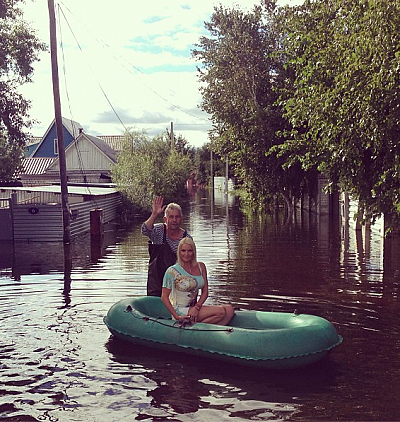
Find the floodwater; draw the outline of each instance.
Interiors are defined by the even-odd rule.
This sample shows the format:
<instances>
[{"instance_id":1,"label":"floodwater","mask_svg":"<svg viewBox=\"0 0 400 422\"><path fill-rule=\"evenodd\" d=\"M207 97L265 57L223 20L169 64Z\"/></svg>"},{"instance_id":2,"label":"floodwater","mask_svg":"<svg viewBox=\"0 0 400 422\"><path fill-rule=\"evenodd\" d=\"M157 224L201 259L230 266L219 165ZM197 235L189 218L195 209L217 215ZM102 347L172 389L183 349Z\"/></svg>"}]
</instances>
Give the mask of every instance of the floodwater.
<instances>
[{"instance_id":1,"label":"floodwater","mask_svg":"<svg viewBox=\"0 0 400 422\"><path fill-rule=\"evenodd\" d=\"M185 208L185 226L196 240L199 258L207 264L210 282L210 303L232 303L239 308L316 314L330 320L345 339L325 361L302 369L280 372L249 369L204 359L128 345L112 338L102 320L111 305L124 297L144 294L148 259L146 239L140 235L140 220L124 231L107 225L103 243L98 246L85 237L73 243L71 281L64 277L62 244L0 244L0 318L2 330L0 340L0 420L5 421L245 421L400 421L400 320L399 316L400 256L396 240L384 243L377 229L357 233L352 227L352 221L330 224L326 219L299 215L290 224L277 223L271 215L259 218L242 214L235 198L217 194L212 202L206 190L194 193Z\"/></svg>"}]
</instances>

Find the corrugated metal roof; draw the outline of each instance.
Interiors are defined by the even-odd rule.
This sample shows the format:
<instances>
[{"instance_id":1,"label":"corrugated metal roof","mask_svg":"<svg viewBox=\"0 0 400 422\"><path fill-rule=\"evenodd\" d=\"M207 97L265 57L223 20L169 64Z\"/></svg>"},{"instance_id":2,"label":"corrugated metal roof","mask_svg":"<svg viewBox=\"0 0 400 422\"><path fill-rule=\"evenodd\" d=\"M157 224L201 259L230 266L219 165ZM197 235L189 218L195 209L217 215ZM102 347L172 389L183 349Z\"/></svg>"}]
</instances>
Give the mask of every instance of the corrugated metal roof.
<instances>
[{"instance_id":1,"label":"corrugated metal roof","mask_svg":"<svg viewBox=\"0 0 400 422\"><path fill-rule=\"evenodd\" d=\"M124 142L127 138L123 135L99 135L95 137L102 139L100 140L102 140L107 144L115 151L121 151L123 148Z\"/></svg>"},{"instance_id":2,"label":"corrugated metal roof","mask_svg":"<svg viewBox=\"0 0 400 422\"><path fill-rule=\"evenodd\" d=\"M42 137L38 136L30 136L26 143L26 146L31 146L29 145L37 144L41 141Z\"/></svg>"},{"instance_id":3,"label":"corrugated metal roof","mask_svg":"<svg viewBox=\"0 0 400 422\"><path fill-rule=\"evenodd\" d=\"M23 159L23 160L22 164L23 168L22 174L37 175L45 173L45 172L50 165L51 165L55 158L53 157L30 157Z\"/></svg>"},{"instance_id":4,"label":"corrugated metal roof","mask_svg":"<svg viewBox=\"0 0 400 422\"><path fill-rule=\"evenodd\" d=\"M95 196L111 194L117 193L117 190L115 188L105 187L79 186L68 186L68 193L75 195L90 195ZM57 185L50 185L48 186L43 186L21 187L1 187L0 190L11 191L39 192L57 193L61 193L61 186Z\"/></svg>"}]
</instances>

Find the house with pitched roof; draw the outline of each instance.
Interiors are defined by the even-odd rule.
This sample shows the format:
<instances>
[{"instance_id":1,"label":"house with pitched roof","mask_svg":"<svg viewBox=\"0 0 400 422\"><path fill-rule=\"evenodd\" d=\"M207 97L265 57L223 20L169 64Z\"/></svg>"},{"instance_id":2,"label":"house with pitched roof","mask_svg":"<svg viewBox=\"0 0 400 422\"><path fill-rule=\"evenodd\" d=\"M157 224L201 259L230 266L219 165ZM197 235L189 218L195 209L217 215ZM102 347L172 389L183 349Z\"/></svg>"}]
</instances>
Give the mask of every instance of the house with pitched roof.
<instances>
[{"instance_id":1,"label":"house with pitched roof","mask_svg":"<svg viewBox=\"0 0 400 422\"><path fill-rule=\"evenodd\" d=\"M23 160L23 170L18 176L23 186L0 189L0 240L34 241L61 241L63 237L59 161L57 135L54 119L45 134L38 143L31 155ZM111 169L117 160L117 152L108 144L112 141L113 145L123 141L118 136L106 137L106 141L94 136L86 134L79 123L63 118L63 123L66 167L68 188L68 200L71 217L71 236L73 237L89 231L91 227L91 213L101 211L101 222L106 223L117 220L121 196L111 183Z\"/></svg>"},{"instance_id":2,"label":"house with pitched roof","mask_svg":"<svg viewBox=\"0 0 400 422\"><path fill-rule=\"evenodd\" d=\"M94 136L84 133L83 128L78 122L63 118L64 140L68 183L111 183L111 166L116 163L116 150L109 145L109 142ZM53 120L46 132L29 157L25 158L23 162L23 170L19 177L24 186L35 186L59 183L59 164L57 134L55 120Z\"/></svg>"},{"instance_id":3,"label":"house with pitched roof","mask_svg":"<svg viewBox=\"0 0 400 422\"><path fill-rule=\"evenodd\" d=\"M61 241L63 234L60 183L59 160L55 121L53 120L47 131L34 150L31 156L24 159L23 164L23 170L18 176L23 186L0 189L0 240L37 241ZM111 184L111 168L116 162L117 153L113 148L100 138L86 134L79 123L63 118L64 137L69 203L69 207L71 215L71 236L73 237L89 231L91 222L91 211L101 211L102 224L115 220L118 216L118 208L121 202L121 196Z\"/></svg>"},{"instance_id":4,"label":"house with pitched roof","mask_svg":"<svg viewBox=\"0 0 400 422\"><path fill-rule=\"evenodd\" d=\"M107 144L102 140L94 136L86 134L82 131L73 143L72 141L65 150L67 177L68 183L111 183L111 166L116 163L116 152ZM59 160L57 157L49 166L46 171L47 176L59 177Z\"/></svg>"}]
</instances>

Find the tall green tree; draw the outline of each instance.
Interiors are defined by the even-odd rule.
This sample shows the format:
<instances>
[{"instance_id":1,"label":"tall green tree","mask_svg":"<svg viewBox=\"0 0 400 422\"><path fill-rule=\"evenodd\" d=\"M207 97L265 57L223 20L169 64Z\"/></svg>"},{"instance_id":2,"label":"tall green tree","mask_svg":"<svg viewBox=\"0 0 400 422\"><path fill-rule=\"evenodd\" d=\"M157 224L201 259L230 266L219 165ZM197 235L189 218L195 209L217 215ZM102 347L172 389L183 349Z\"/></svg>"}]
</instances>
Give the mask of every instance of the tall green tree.
<instances>
[{"instance_id":1,"label":"tall green tree","mask_svg":"<svg viewBox=\"0 0 400 422\"><path fill-rule=\"evenodd\" d=\"M193 163L189 156L172 149L169 138L162 135L150 138L143 132L131 131L126 137L124 147L118 156L117 163L112 169L112 180L117 184L117 188L129 202L133 204L137 211L149 210L155 195L163 195L166 201L175 201L185 193L185 185L193 168Z\"/></svg>"},{"instance_id":2,"label":"tall green tree","mask_svg":"<svg viewBox=\"0 0 400 422\"><path fill-rule=\"evenodd\" d=\"M287 117L294 129L284 144L280 147L292 162L300 162L304 168L315 166L328 177L332 184L336 184L359 200L361 205L373 215L384 213L398 217L400 212L400 5L399 0L306 0L302 6L281 8L278 28L282 34L282 57L295 76L281 93Z\"/></svg>"},{"instance_id":3,"label":"tall green tree","mask_svg":"<svg viewBox=\"0 0 400 422\"><path fill-rule=\"evenodd\" d=\"M38 60L38 54L45 49L45 45L37 38L34 32L24 20L19 4L24 2L20 0L0 0L0 124L0 180L10 180L19 168L23 157L23 152L28 136L26 130L31 127L32 123L29 118L29 111L30 103L17 90L22 84L30 82L33 74L33 63Z\"/></svg>"},{"instance_id":4,"label":"tall green tree","mask_svg":"<svg viewBox=\"0 0 400 422\"><path fill-rule=\"evenodd\" d=\"M211 35L201 37L192 55L202 64L199 68L199 79L202 84L202 108L210 114L214 125L211 136L214 149L222 155L228 154L230 166L234 168L236 178L246 193L248 201L253 206L263 206L278 194L282 195L289 204L293 196L299 195L304 175L299 165L294 165L284 168L285 158L271 153L271 148L282 141L276 133L286 128L286 122L282 116L282 111L276 102L277 98L276 87L284 77L282 64L275 54L279 37L274 31L275 1L265 1L265 8L257 7L251 12L225 8L221 6L215 8L210 21L204 25Z\"/></svg>"}]
</instances>

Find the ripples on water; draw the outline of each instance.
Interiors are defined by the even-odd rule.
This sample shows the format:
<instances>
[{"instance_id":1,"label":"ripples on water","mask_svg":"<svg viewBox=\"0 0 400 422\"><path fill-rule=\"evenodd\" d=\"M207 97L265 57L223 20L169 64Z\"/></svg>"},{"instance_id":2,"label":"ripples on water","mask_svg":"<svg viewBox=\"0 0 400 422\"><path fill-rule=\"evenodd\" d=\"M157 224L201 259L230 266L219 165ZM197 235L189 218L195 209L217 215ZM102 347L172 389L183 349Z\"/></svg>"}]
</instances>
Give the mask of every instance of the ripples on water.
<instances>
[{"instance_id":1,"label":"ripples on water","mask_svg":"<svg viewBox=\"0 0 400 422\"><path fill-rule=\"evenodd\" d=\"M346 341L325 362L301 370L279 373L247 369L193 357L126 345L113 339L102 322L103 317L114 302L127 296L145 294L148 255L146 241L139 233L140 220L126 231L108 227L102 246L91 245L87 237L74 242L71 284L64 283L62 244L25 244L0 246L0 318L3 334L0 341L0 420L13 421L106 421L159 420L201 421L282 420L397 420L400 409L398 397L400 391L399 254L396 244L387 245L382 253L382 239L376 231L361 238L352 230L334 229L321 219L301 219L288 226L275 224L270 217L249 219L239 212L234 198L216 197L212 208L205 192L199 192L186 208L186 227L196 240L199 258L207 263L210 282L211 301L231 302L242 308L318 314L333 322Z\"/></svg>"}]
</instances>

